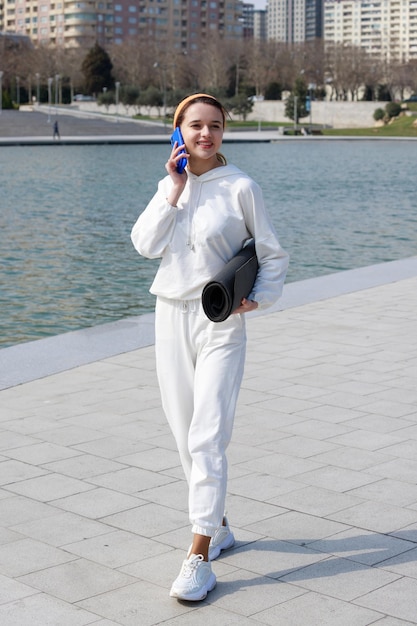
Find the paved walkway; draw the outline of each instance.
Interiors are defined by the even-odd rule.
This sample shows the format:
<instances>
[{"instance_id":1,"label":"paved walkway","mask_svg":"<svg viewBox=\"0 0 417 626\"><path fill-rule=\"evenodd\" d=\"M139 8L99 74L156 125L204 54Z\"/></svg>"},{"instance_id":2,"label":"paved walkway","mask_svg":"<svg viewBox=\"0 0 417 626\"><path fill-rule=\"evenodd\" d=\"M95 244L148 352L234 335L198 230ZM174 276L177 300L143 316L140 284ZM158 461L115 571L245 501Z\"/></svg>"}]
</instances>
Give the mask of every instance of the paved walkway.
<instances>
[{"instance_id":1,"label":"paved walkway","mask_svg":"<svg viewBox=\"0 0 417 626\"><path fill-rule=\"evenodd\" d=\"M334 294L321 291L322 278L287 286L287 293L305 293L281 311L248 318L249 351L230 452L228 512L237 540L235 548L223 554L213 565L219 584L203 603L179 603L167 595L191 539L186 510L186 488L175 447L160 407L152 345L128 350L65 370L10 387L0 392L0 625L5 626L102 626L205 625L340 626L417 624L417 316L417 257L403 262L333 276ZM28 360L34 344L25 344Z\"/></svg>"}]
</instances>

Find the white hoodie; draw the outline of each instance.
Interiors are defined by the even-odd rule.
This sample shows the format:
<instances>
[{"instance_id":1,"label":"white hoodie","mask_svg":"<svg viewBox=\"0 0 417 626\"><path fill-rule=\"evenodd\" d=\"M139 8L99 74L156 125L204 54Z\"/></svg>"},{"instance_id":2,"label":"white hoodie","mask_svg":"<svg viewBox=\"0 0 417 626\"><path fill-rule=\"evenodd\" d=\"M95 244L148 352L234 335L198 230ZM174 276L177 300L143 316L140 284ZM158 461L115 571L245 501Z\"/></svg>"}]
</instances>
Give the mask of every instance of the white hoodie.
<instances>
[{"instance_id":1,"label":"white hoodie","mask_svg":"<svg viewBox=\"0 0 417 626\"><path fill-rule=\"evenodd\" d=\"M132 230L131 237L136 250L147 258L163 258L150 290L152 294L176 300L200 299L204 287L241 248L247 239L254 238L259 266L257 278L249 299L257 301L261 309L271 306L281 295L289 260L288 254L282 249L271 221L265 209L261 189L252 179L233 165L226 165L211 170L199 177L187 170L188 180L176 208L166 201L173 182L168 175L159 183L157 192L137 221Z\"/></svg>"}]
</instances>

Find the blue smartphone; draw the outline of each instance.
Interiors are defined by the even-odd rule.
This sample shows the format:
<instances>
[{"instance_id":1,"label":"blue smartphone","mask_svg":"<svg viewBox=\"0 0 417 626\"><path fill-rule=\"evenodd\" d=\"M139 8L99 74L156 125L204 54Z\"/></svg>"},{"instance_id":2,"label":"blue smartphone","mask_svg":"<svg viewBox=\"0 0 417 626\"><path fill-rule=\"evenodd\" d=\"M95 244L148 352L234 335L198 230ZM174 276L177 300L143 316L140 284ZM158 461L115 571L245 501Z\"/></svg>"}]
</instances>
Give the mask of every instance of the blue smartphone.
<instances>
[{"instance_id":1,"label":"blue smartphone","mask_svg":"<svg viewBox=\"0 0 417 626\"><path fill-rule=\"evenodd\" d=\"M178 146L183 145L184 141L180 128L176 127L171 137L171 144L173 148L176 141ZM182 174L187 164L187 158L181 158L178 162L177 168L177 172ZM186 153L186 149L181 149L180 154Z\"/></svg>"}]
</instances>

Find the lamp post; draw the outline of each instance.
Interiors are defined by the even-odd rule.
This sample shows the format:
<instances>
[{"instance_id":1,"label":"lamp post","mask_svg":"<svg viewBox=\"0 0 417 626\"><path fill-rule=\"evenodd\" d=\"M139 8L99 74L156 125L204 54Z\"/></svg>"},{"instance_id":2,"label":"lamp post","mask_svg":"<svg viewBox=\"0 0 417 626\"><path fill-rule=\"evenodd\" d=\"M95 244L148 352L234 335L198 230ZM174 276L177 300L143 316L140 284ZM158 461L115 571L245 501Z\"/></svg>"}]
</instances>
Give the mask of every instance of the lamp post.
<instances>
[{"instance_id":1,"label":"lamp post","mask_svg":"<svg viewBox=\"0 0 417 626\"><path fill-rule=\"evenodd\" d=\"M58 88L60 76L61 75L57 74L55 76L55 115L57 118L58 111L57 106L58 108Z\"/></svg>"},{"instance_id":2,"label":"lamp post","mask_svg":"<svg viewBox=\"0 0 417 626\"><path fill-rule=\"evenodd\" d=\"M0 116L2 112L2 83L3 71L0 71Z\"/></svg>"},{"instance_id":3,"label":"lamp post","mask_svg":"<svg viewBox=\"0 0 417 626\"><path fill-rule=\"evenodd\" d=\"M48 123L50 123L51 119L51 90L53 79L54 78L48 78Z\"/></svg>"},{"instance_id":4,"label":"lamp post","mask_svg":"<svg viewBox=\"0 0 417 626\"><path fill-rule=\"evenodd\" d=\"M166 77L167 67L163 65L161 65L157 62L154 63L154 68L160 68L161 72L162 80L163 104L163 121L164 131L165 129L166 118L167 100L167 82Z\"/></svg>"},{"instance_id":5,"label":"lamp post","mask_svg":"<svg viewBox=\"0 0 417 626\"><path fill-rule=\"evenodd\" d=\"M40 76L39 72L36 72L35 76L36 76L37 85L37 89L36 94L37 94L36 98L37 104L38 106L40 103Z\"/></svg>"},{"instance_id":6,"label":"lamp post","mask_svg":"<svg viewBox=\"0 0 417 626\"><path fill-rule=\"evenodd\" d=\"M120 83L118 80L115 84L116 90L116 120L118 124L119 118L118 119L119 102L119 95Z\"/></svg>"}]
</instances>

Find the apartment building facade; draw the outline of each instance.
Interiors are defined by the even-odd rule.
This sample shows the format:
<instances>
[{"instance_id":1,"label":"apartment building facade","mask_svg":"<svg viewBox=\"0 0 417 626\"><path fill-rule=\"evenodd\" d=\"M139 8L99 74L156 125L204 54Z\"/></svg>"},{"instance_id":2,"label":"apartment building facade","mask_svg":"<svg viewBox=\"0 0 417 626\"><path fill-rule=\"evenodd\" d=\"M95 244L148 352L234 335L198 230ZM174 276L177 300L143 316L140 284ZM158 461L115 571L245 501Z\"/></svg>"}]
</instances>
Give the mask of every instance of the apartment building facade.
<instances>
[{"instance_id":1,"label":"apartment building facade","mask_svg":"<svg viewBox=\"0 0 417 626\"><path fill-rule=\"evenodd\" d=\"M157 44L171 45L173 49L189 52L204 49L204 43L213 32L227 39L241 39L243 35L243 2L235 0L42 0L0 0L3 4L3 27L5 31L28 35L35 44L68 47L91 45L96 41L101 45L106 46L112 43L120 43L133 38L140 38L153 41Z\"/></svg>"},{"instance_id":2,"label":"apartment building facade","mask_svg":"<svg viewBox=\"0 0 417 626\"><path fill-rule=\"evenodd\" d=\"M267 7L267 27L268 39L290 43L297 43L311 40L322 37L322 12L323 0L269 0Z\"/></svg>"},{"instance_id":3,"label":"apartment building facade","mask_svg":"<svg viewBox=\"0 0 417 626\"><path fill-rule=\"evenodd\" d=\"M417 58L417 0L324 0L324 40L328 47L333 42L348 44L360 47L377 58L403 63Z\"/></svg>"}]
</instances>

